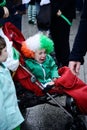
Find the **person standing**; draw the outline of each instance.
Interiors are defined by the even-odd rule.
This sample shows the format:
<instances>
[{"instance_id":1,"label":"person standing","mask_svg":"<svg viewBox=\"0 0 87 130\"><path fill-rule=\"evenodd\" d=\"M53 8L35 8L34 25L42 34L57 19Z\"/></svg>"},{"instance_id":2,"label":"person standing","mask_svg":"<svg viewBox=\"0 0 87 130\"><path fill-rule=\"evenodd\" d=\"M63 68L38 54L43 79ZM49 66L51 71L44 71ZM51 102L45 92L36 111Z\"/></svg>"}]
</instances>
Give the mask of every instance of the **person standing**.
<instances>
[{"instance_id":1,"label":"person standing","mask_svg":"<svg viewBox=\"0 0 87 130\"><path fill-rule=\"evenodd\" d=\"M40 4L41 0L35 0L36 10L36 16L37 16L40 10Z\"/></svg>"},{"instance_id":2,"label":"person standing","mask_svg":"<svg viewBox=\"0 0 87 130\"><path fill-rule=\"evenodd\" d=\"M4 37L3 39L0 35L0 130L20 130L20 125L24 120L22 116L18 107L18 105L17 100L15 87L13 82L9 71L6 66L4 66L3 62L5 62L8 56L7 51L6 43L4 39Z\"/></svg>"},{"instance_id":3,"label":"person standing","mask_svg":"<svg viewBox=\"0 0 87 130\"><path fill-rule=\"evenodd\" d=\"M73 47L69 57L69 66L72 72L76 75L80 74L79 73L80 67L80 65L84 63L84 57L87 51L87 0L84 0L84 3L82 13L80 22L77 34L75 38Z\"/></svg>"},{"instance_id":4,"label":"person standing","mask_svg":"<svg viewBox=\"0 0 87 130\"><path fill-rule=\"evenodd\" d=\"M55 48L55 52L57 61L59 66L61 65L63 66L67 65L66 66L68 65L68 60L70 52L69 40L70 30L70 26L62 17L61 19L61 14L63 14L71 23L74 17L75 19L76 7L76 1L74 0L50 0L51 2L51 24L50 28L51 36L54 42Z\"/></svg>"}]
</instances>

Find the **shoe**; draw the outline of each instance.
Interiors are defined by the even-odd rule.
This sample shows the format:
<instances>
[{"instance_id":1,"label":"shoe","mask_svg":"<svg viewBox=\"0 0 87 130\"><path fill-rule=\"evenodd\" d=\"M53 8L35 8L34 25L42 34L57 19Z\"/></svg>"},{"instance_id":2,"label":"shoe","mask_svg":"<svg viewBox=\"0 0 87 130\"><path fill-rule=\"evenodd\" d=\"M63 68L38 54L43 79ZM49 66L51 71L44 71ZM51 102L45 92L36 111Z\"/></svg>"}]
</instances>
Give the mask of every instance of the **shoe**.
<instances>
[{"instance_id":1,"label":"shoe","mask_svg":"<svg viewBox=\"0 0 87 130\"><path fill-rule=\"evenodd\" d=\"M32 24L32 20L29 20L28 23L31 24Z\"/></svg>"},{"instance_id":2,"label":"shoe","mask_svg":"<svg viewBox=\"0 0 87 130\"><path fill-rule=\"evenodd\" d=\"M29 20L28 23L31 24L36 25L37 24L36 21Z\"/></svg>"},{"instance_id":3,"label":"shoe","mask_svg":"<svg viewBox=\"0 0 87 130\"><path fill-rule=\"evenodd\" d=\"M32 21L32 24L36 25L38 23L36 21Z\"/></svg>"}]
</instances>

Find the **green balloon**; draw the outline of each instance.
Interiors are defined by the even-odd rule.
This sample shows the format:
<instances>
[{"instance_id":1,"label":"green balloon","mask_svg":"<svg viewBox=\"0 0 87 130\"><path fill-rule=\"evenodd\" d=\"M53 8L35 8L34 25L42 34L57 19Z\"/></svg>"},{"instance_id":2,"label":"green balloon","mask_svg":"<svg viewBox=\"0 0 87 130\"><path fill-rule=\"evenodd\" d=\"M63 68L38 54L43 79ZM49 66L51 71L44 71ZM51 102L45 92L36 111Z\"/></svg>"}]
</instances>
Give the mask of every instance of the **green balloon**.
<instances>
[{"instance_id":1,"label":"green balloon","mask_svg":"<svg viewBox=\"0 0 87 130\"><path fill-rule=\"evenodd\" d=\"M62 18L71 26L73 24L62 14L59 16Z\"/></svg>"}]
</instances>

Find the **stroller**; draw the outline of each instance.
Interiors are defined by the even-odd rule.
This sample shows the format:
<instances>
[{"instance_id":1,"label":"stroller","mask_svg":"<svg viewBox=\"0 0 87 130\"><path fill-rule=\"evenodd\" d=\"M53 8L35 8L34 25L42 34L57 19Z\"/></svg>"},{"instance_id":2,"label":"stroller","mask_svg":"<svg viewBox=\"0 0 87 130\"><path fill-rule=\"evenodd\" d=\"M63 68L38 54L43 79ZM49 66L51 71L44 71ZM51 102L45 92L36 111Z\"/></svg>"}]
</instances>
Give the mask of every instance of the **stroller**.
<instances>
[{"instance_id":1,"label":"stroller","mask_svg":"<svg viewBox=\"0 0 87 130\"><path fill-rule=\"evenodd\" d=\"M39 83L35 76L28 70L26 69L24 59L25 61L25 58L21 51L21 45L22 43L25 39L21 33L14 25L9 22L3 26L3 30L5 34L9 39L13 41L13 45L15 49L17 49L20 53L20 64L18 68L14 74L13 72L13 78L16 88L18 100L19 105L21 112L24 112L26 108L34 106L40 104L47 103L51 105L53 105L59 107L71 118L72 118L72 122L71 123L67 123L65 129L68 130L78 130L76 129L82 130L86 130L86 128L85 123L79 118L79 114L80 115L84 114L79 109L74 99L68 94L63 92L61 89L56 94L56 89L52 89L49 91L44 92L43 90L43 86ZM63 106L58 102L55 99L56 96L64 96L62 95L66 95L66 101L65 106ZM51 103L50 100L53 100L54 103ZM60 69L61 71L61 68Z\"/></svg>"}]
</instances>

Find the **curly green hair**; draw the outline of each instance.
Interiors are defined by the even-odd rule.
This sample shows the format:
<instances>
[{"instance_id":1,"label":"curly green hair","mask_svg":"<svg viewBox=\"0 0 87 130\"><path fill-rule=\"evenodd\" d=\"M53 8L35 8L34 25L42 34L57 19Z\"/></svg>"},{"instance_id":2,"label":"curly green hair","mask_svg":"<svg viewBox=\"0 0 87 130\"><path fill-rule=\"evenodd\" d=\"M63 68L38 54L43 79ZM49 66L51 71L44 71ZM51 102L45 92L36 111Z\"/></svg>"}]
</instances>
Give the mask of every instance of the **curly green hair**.
<instances>
[{"instance_id":1,"label":"curly green hair","mask_svg":"<svg viewBox=\"0 0 87 130\"><path fill-rule=\"evenodd\" d=\"M45 49L46 50L46 54L47 52L48 54L53 52L54 50L54 44L52 40L46 36L41 34L40 37L40 49Z\"/></svg>"}]
</instances>

